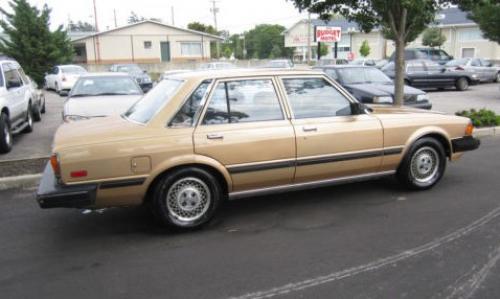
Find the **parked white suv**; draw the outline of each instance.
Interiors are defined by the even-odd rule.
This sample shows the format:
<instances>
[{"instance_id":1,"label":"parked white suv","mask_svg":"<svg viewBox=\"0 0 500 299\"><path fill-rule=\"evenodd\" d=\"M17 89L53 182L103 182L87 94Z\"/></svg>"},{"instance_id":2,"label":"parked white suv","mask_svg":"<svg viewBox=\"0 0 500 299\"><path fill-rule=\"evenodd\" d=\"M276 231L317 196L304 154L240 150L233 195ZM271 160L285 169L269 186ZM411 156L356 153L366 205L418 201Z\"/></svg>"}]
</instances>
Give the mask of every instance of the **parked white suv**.
<instances>
[{"instance_id":1,"label":"parked white suv","mask_svg":"<svg viewBox=\"0 0 500 299\"><path fill-rule=\"evenodd\" d=\"M15 60L4 59L0 58L0 153L6 153L10 151L12 147L12 135L21 132L29 133L33 130L32 101L32 95L29 84L30 83L20 65Z\"/></svg>"},{"instance_id":2,"label":"parked white suv","mask_svg":"<svg viewBox=\"0 0 500 299\"><path fill-rule=\"evenodd\" d=\"M81 75L88 73L83 67L76 65L60 65L52 68L45 76L45 88L55 90L59 95L67 94L71 89Z\"/></svg>"}]
</instances>

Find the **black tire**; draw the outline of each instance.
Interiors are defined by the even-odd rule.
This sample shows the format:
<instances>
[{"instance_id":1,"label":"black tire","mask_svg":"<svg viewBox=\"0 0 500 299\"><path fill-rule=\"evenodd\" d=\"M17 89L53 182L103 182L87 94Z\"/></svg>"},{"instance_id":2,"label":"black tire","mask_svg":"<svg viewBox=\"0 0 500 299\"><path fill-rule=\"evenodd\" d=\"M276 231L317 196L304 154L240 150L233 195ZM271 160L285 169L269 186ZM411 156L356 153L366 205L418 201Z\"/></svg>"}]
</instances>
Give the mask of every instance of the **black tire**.
<instances>
[{"instance_id":1,"label":"black tire","mask_svg":"<svg viewBox=\"0 0 500 299\"><path fill-rule=\"evenodd\" d=\"M42 104L41 113L44 114L46 113L46 106L45 99L43 96L42 100L43 102Z\"/></svg>"},{"instance_id":2,"label":"black tire","mask_svg":"<svg viewBox=\"0 0 500 299\"><path fill-rule=\"evenodd\" d=\"M153 213L160 222L167 227L179 229L191 229L198 228L202 226L212 219L218 208L225 197L219 181L210 173L202 169L194 167L187 167L176 170L161 178L154 187L154 192L151 199L151 206Z\"/></svg>"},{"instance_id":3,"label":"black tire","mask_svg":"<svg viewBox=\"0 0 500 299\"><path fill-rule=\"evenodd\" d=\"M37 122L41 121L42 117L42 114L41 109L39 105L34 105L32 109L32 116L34 121Z\"/></svg>"},{"instance_id":4,"label":"black tire","mask_svg":"<svg viewBox=\"0 0 500 299\"><path fill-rule=\"evenodd\" d=\"M445 171L447 159L443 145L436 139L427 137L418 140L412 145L399 166L396 175L399 181L406 187L413 190L424 190L432 188L442 177Z\"/></svg>"},{"instance_id":5,"label":"black tire","mask_svg":"<svg viewBox=\"0 0 500 299\"><path fill-rule=\"evenodd\" d=\"M1 113L0 118L0 153L7 153L11 151L12 147L12 136L10 128L8 115L5 113Z\"/></svg>"},{"instance_id":6,"label":"black tire","mask_svg":"<svg viewBox=\"0 0 500 299\"><path fill-rule=\"evenodd\" d=\"M31 104L28 106L27 113L25 121L28 125L23 129L22 133L31 133L33 130L34 125L33 124L33 119L32 108Z\"/></svg>"},{"instance_id":7,"label":"black tire","mask_svg":"<svg viewBox=\"0 0 500 299\"><path fill-rule=\"evenodd\" d=\"M455 83L455 85L456 89L460 91L464 91L468 89L469 85L468 79L464 77L460 77L462 78L457 79Z\"/></svg>"}]
</instances>

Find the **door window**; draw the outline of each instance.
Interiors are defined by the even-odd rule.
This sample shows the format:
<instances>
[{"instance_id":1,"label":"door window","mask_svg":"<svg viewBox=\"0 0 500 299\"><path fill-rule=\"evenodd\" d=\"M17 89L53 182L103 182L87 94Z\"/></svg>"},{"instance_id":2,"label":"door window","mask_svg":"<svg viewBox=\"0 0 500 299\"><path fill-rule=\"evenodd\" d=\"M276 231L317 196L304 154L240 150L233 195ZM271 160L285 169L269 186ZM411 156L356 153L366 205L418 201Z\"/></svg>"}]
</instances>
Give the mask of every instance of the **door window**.
<instances>
[{"instance_id":1,"label":"door window","mask_svg":"<svg viewBox=\"0 0 500 299\"><path fill-rule=\"evenodd\" d=\"M291 79L283 79L283 81L290 104L296 119L326 117L351 115L351 103L333 86L323 78L295 78Z\"/></svg>"},{"instance_id":2,"label":"door window","mask_svg":"<svg viewBox=\"0 0 500 299\"><path fill-rule=\"evenodd\" d=\"M201 83L198 87L190 96L168 125L171 127L189 127L193 125L196 119L196 116L200 108L201 103L204 97L211 82L209 80Z\"/></svg>"},{"instance_id":3,"label":"door window","mask_svg":"<svg viewBox=\"0 0 500 299\"><path fill-rule=\"evenodd\" d=\"M481 65L478 59L473 59L471 62L471 66L476 67L482 66Z\"/></svg>"},{"instance_id":4,"label":"door window","mask_svg":"<svg viewBox=\"0 0 500 299\"><path fill-rule=\"evenodd\" d=\"M20 76L16 69L10 69L4 73L5 75L5 79L7 88L11 88L18 87L22 86L22 81Z\"/></svg>"},{"instance_id":5,"label":"door window","mask_svg":"<svg viewBox=\"0 0 500 299\"><path fill-rule=\"evenodd\" d=\"M214 124L237 123L261 121L280 120L285 119L271 79L253 79L251 80L242 80L219 83L215 89L206 112L203 124Z\"/></svg>"},{"instance_id":6,"label":"door window","mask_svg":"<svg viewBox=\"0 0 500 299\"><path fill-rule=\"evenodd\" d=\"M424 67L423 63L419 61L414 61L416 62L408 62L407 67L407 71L410 72L421 72L425 70Z\"/></svg>"}]
</instances>

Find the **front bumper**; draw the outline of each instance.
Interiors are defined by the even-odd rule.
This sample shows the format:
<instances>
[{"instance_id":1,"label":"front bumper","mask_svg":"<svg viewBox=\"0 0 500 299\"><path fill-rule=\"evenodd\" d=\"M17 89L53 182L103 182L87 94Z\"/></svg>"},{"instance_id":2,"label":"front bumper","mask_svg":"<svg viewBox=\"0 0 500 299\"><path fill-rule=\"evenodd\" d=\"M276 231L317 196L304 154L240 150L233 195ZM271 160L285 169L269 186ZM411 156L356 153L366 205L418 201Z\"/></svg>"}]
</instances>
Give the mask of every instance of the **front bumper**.
<instances>
[{"instance_id":1,"label":"front bumper","mask_svg":"<svg viewBox=\"0 0 500 299\"><path fill-rule=\"evenodd\" d=\"M453 153L463 152L467 151L471 151L476 149L479 148L480 144L480 140L471 136L465 136L460 138L452 139L452 145Z\"/></svg>"},{"instance_id":2,"label":"front bumper","mask_svg":"<svg viewBox=\"0 0 500 299\"><path fill-rule=\"evenodd\" d=\"M85 208L93 206L96 198L97 184L89 184L70 186L59 184L56 179L50 163L48 163L44 171L36 196L37 201L41 208L47 209L48 208L56 208L60 207L67 208Z\"/></svg>"}]
</instances>

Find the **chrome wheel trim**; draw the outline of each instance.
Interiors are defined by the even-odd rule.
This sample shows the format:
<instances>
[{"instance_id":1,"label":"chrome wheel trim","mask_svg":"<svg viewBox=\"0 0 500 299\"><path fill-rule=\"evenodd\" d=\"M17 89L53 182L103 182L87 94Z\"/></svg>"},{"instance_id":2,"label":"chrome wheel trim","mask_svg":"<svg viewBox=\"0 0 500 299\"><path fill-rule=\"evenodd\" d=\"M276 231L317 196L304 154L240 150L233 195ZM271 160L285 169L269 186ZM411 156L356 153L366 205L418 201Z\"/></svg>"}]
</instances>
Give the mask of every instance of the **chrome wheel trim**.
<instances>
[{"instance_id":1,"label":"chrome wheel trim","mask_svg":"<svg viewBox=\"0 0 500 299\"><path fill-rule=\"evenodd\" d=\"M496 82L500 82L500 73L497 73L496 78Z\"/></svg>"},{"instance_id":2,"label":"chrome wheel trim","mask_svg":"<svg viewBox=\"0 0 500 299\"><path fill-rule=\"evenodd\" d=\"M182 222L192 222L198 220L206 213L210 205L211 196L209 187L200 179L193 177L186 177L177 181L169 188L166 199L166 206L171 216Z\"/></svg>"},{"instance_id":3,"label":"chrome wheel trim","mask_svg":"<svg viewBox=\"0 0 500 299\"><path fill-rule=\"evenodd\" d=\"M433 147L425 146L420 148L416 151L412 157L411 161L410 166L411 175L416 182L422 184L428 184L432 182L436 176L439 170L440 158L438 153Z\"/></svg>"},{"instance_id":4,"label":"chrome wheel trim","mask_svg":"<svg viewBox=\"0 0 500 299\"><path fill-rule=\"evenodd\" d=\"M29 108L27 114L28 112L27 119L29 128L30 127L32 127L33 123L31 108L31 107Z\"/></svg>"}]
</instances>

